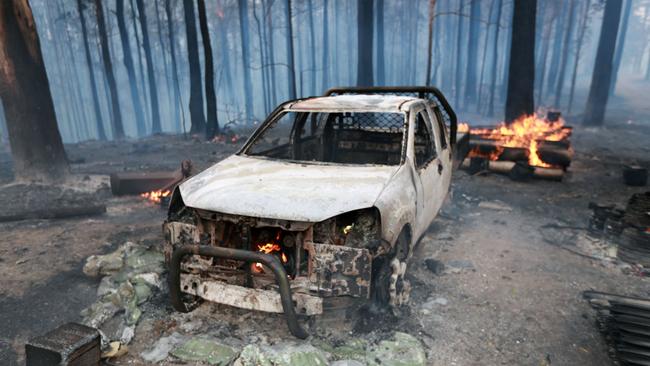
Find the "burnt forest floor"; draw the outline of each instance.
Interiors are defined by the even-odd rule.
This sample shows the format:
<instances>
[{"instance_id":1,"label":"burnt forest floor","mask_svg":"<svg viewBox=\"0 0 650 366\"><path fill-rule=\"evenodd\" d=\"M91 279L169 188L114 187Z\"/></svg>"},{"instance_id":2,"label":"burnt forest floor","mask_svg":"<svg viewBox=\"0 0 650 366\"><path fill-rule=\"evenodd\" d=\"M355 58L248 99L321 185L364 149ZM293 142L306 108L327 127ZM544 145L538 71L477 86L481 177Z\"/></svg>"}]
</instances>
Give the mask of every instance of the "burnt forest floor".
<instances>
[{"instance_id":1,"label":"burnt forest floor","mask_svg":"<svg viewBox=\"0 0 650 366\"><path fill-rule=\"evenodd\" d=\"M602 129L575 128L572 142L575 153L569 176L562 183L542 181L515 182L501 175L470 176L464 171L455 172L450 197L439 217L419 244L411 266L412 294L410 308L395 321L376 325L384 330L398 330L415 336L423 342L429 365L610 365L604 342L596 327L594 313L582 296L582 291L590 289L632 295L649 296L650 282L647 278L622 273L619 267L572 253L548 238L543 225L586 227L590 214L589 201L624 205L630 195L648 189L627 187L621 181L621 166L628 163L650 164L650 124L621 118ZM156 204L145 202L139 197L110 197L107 202L107 213L99 216L57 220L31 220L0 224L0 365L22 364L25 341L67 321L80 321L79 312L94 301L99 280L87 278L80 270L87 256L110 252L126 241L156 245L162 241L161 225L166 213ZM127 170L175 170L183 159L192 159L198 171L236 151L238 145L210 143L186 140L179 136L156 136L142 140L113 143L87 142L66 146L75 174L105 174ZM208 305L201 307L197 315L217 324L225 317L222 333L263 316ZM256 324L260 329L260 339L290 337L281 319L273 316ZM136 331L136 337L126 362L142 364L137 354L156 341L149 333ZM0 184L11 180L9 157L3 152L0 156ZM172 311L161 293L153 300L162 319ZM447 270L435 275L425 266L425 259L434 259L446 265ZM159 323L166 330L150 333L160 335L176 325Z\"/></svg>"}]
</instances>

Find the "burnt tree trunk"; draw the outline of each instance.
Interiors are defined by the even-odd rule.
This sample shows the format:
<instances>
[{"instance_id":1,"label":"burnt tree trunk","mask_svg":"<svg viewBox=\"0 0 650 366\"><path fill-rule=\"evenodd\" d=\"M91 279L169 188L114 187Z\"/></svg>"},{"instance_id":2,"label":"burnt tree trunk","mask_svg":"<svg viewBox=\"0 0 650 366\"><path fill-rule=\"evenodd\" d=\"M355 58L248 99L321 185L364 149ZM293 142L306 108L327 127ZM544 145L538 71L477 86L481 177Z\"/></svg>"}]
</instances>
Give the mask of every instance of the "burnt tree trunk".
<instances>
[{"instance_id":1,"label":"burnt tree trunk","mask_svg":"<svg viewBox=\"0 0 650 366\"><path fill-rule=\"evenodd\" d=\"M579 33L576 41L574 61L572 74L572 78L570 86L568 105L567 110L567 114L571 112L572 108L574 95L575 87L577 76L577 71L579 64L580 56L587 27L589 18L589 13L591 2L590 0L587 0L584 6L582 19L579 28Z\"/></svg>"},{"instance_id":2,"label":"burnt tree trunk","mask_svg":"<svg viewBox=\"0 0 650 366\"><path fill-rule=\"evenodd\" d=\"M198 4L199 22L204 49L205 67L205 86L207 113L206 137L210 139L219 133L219 125L217 111L217 99L214 84L214 71L212 49L211 45L204 0L198 0Z\"/></svg>"},{"instance_id":3,"label":"burnt tree trunk","mask_svg":"<svg viewBox=\"0 0 650 366\"><path fill-rule=\"evenodd\" d=\"M88 41L88 37L84 13L83 14L84 6L81 0L77 0L77 9L79 14L81 26L81 30L83 42L85 59L87 68L89 75L90 84L93 103L93 107L97 131L99 140L102 141L106 140L106 134L100 107L95 76Z\"/></svg>"},{"instance_id":4,"label":"burnt tree trunk","mask_svg":"<svg viewBox=\"0 0 650 366\"><path fill-rule=\"evenodd\" d=\"M323 5L323 27L322 50L322 84L321 88L323 92L328 88L329 78L329 23L328 8L329 2L328 0L324 0Z\"/></svg>"},{"instance_id":5,"label":"burnt tree trunk","mask_svg":"<svg viewBox=\"0 0 650 366\"><path fill-rule=\"evenodd\" d=\"M35 180L54 181L64 179L70 171L58 127L47 75L43 61L39 39L31 8L27 0L5 0L0 3L0 95L4 109L14 166L15 179L20 180Z\"/></svg>"},{"instance_id":6,"label":"burnt tree trunk","mask_svg":"<svg viewBox=\"0 0 650 366\"><path fill-rule=\"evenodd\" d=\"M124 0L116 0L116 11L117 23L124 57L123 61L126 69L129 82L129 88L136 118L137 136L144 136L146 133L146 127L143 110L139 93L137 83L130 45L128 32L126 27L126 23L124 17Z\"/></svg>"},{"instance_id":7,"label":"burnt tree trunk","mask_svg":"<svg viewBox=\"0 0 650 366\"><path fill-rule=\"evenodd\" d=\"M133 34L135 38L135 48L137 52L137 57L139 72L140 89L142 92L143 102L142 100L142 105L146 104L149 97L150 91L148 91L145 81L145 77L144 66L142 62L141 44L138 29L137 23L136 6L134 0L130 0L131 16L132 25L133 29ZM150 121L150 112L148 108L143 108L145 113L145 117L146 121Z\"/></svg>"},{"instance_id":8,"label":"burnt tree trunk","mask_svg":"<svg viewBox=\"0 0 650 366\"><path fill-rule=\"evenodd\" d=\"M292 3L291 0L286 0L285 7L285 15L287 26L287 30L285 39L286 43L285 47L287 54L288 76L287 80L288 84L288 89L289 99L296 99L296 87L295 64L293 41L292 7Z\"/></svg>"},{"instance_id":9,"label":"burnt tree trunk","mask_svg":"<svg viewBox=\"0 0 650 366\"><path fill-rule=\"evenodd\" d=\"M156 84L155 73L152 57L146 14L143 0L136 0L138 11L140 26L142 32L144 53L147 66L147 74L150 93L150 102L152 121L152 133L158 133L162 132L160 117L158 95L158 89Z\"/></svg>"},{"instance_id":10,"label":"burnt tree trunk","mask_svg":"<svg viewBox=\"0 0 650 366\"><path fill-rule=\"evenodd\" d=\"M249 123L253 118L253 103L251 74L250 59L250 40L249 33L248 10L248 0L239 0L238 5L239 21L240 27L241 47L243 74L244 78L243 79L245 114L246 119Z\"/></svg>"},{"instance_id":11,"label":"burnt tree trunk","mask_svg":"<svg viewBox=\"0 0 650 366\"><path fill-rule=\"evenodd\" d=\"M274 39L273 19L274 19L272 11L273 2L268 2L265 7L265 17L266 19L265 24L267 28L268 40L266 44L267 48L267 54L268 60L271 65L269 72L270 76L271 96L272 105L275 106L277 103L277 86L276 69Z\"/></svg>"},{"instance_id":12,"label":"burnt tree trunk","mask_svg":"<svg viewBox=\"0 0 650 366\"><path fill-rule=\"evenodd\" d=\"M499 35L501 26L500 22L503 4L503 0L498 0L497 9L495 32L492 48L491 80L490 81L489 98L487 116L491 117L494 116L494 100L496 89L496 84L498 61L498 57L499 53L498 48Z\"/></svg>"},{"instance_id":13,"label":"burnt tree trunk","mask_svg":"<svg viewBox=\"0 0 650 366\"><path fill-rule=\"evenodd\" d=\"M583 124L593 126L599 126L603 124L612 76L613 66L612 64L618 31L622 4L622 0L607 0L605 8L600 36L590 90L584 115Z\"/></svg>"},{"instance_id":14,"label":"burnt tree trunk","mask_svg":"<svg viewBox=\"0 0 650 366\"><path fill-rule=\"evenodd\" d=\"M468 38L469 47L468 50L468 56L466 62L466 75L465 98L465 105L468 105L476 101L477 83L477 63L480 33L480 7L481 5L479 0L471 0L470 13L470 26Z\"/></svg>"},{"instance_id":15,"label":"burnt tree trunk","mask_svg":"<svg viewBox=\"0 0 650 366\"><path fill-rule=\"evenodd\" d=\"M357 29L358 35L357 86L373 86L373 35L374 31L373 18L373 0L358 0Z\"/></svg>"},{"instance_id":16,"label":"burnt tree trunk","mask_svg":"<svg viewBox=\"0 0 650 366\"><path fill-rule=\"evenodd\" d=\"M534 111L534 95L535 61L534 57L535 43L536 0L516 0L514 4L512 27L511 47L509 67L508 87L505 110L505 117L506 123L511 123L519 117L523 115L531 115Z\"/></svg>"},{"instance_id":17,"label":"burnt tree trunk","mask_svg":"<svg viewBox=\"0 0 650 366\"><path fill-rule=\"evenodd\" d=\"M618 39L616 48L616 52L614 58L614 66L611 85L610 88L610 95L614 94L617 81L622 56L624 49L627 32L631 10L632 6L631 5L633 0L624 0L626 1L624 9L621 27L621 32Z\"/></svg>"},{"instance_id":18,"label":"burnt tree trunk","mask_svg":"<svg viewBox=\"0 0 650 366\"><path fill-rule=\"evenodd\" d=\"M108 39L103 11L103 6L101 0L95 0L96 12L96 16L98 27L102 55L104 68L110 94L111 109L113 117L112 119L113 135L114 139L123 139L125 136L124 132L117 88L115 77L113 71L112 62L109 49Z\"/></svg>"},{"instance_id":19,"label":"burnt tree trunk","mask_svg":"<svg viewBox=\"0 0 650 366\"><path fill-rule=\"evenodd\" d=\"M307 0L308 18L309 33L310 45L310 84L309 91L310 95L317 95L316 92L316 49L315 30L313 12L313 0Z\"/></svg>"},{"instance_id":20,"label":"burnt tree trunk","mask_svg":"<svg viewBox=\"0 0 650 366\"><path fill-rule=\"evenodd\" d=\"M573 26L575 22L575 14L577 6L577 1L573 1L570 5L568 22L563 44L562 58L560 62L559 74L557 78L557 83L555 92L554 107L559 108L563 88L565 81L566 68L567 66L569 55L573 30Z\"/></svg>"},{"instance_id":21,"label":"burnt tree trunk","mask_svg":"<svg viewBox=\"0 0 650 366\"><path fill-rule=\"evenodd\" d=\"M170 49L171 67L174 96L174 119L176 123L176 126L181 127L181 120L180 116L182 107L180 99L180 89L178 77L178 69L176 61L175 39L174 32L174 26L172 20L171 0L165 0L165 11L167 19L167 27L169 32L168 34ZM184 130L184 124L183 126L183 132Z\"/></svg>"},{"instance_id":22,"label":"burnt tree trunk","mask_svg":"<svg viewBox=\"0 0 650 366\"><path fill-rule=\"evenodd\" d=\"M425 81L426 86L431 85L431 77L432 61L433 33L434 11L436 3L436 0L429 0L428 27L427 53L427 61Z\"/></svg>"},{"instance_id":23,"label":"burnt tree trunk","mask_svg":"<svg viewBox=\"0 0 650 366\"><path fill-rule=\"evenodd\" d=\"M201 74L198 49L198 44L196 30L196 23L194 9L194 5L192 0L183 0L184 16L187 42L189 71L190 75L190 90L189 107L191 122L191 126L190 133L195 134L204 135L206 130L206 125L203 107L203 96L201 90L202 85L201 80Z\"/></svg>"},{"instance_id":24,"label":"burnt tree trunk","mask_svg":"<svg viewBox=\"0 0 650 366\"><path fill-rule=\"evenodd\" d=\"M377 76L376 84L382 86L380 85L385 85L385 58L384 15L384 4L385 0L376 0L376 10L377 42L376 56L377 64L377 68L376 72ZM328 21L325 17L323 21Z\"/></svg>"},{"instance_id":25,"label":"burnt tree trunk","mask_svg":"<svg viewBox=\"0 0 650 366\"><path fill-rule=\"evenodd\" d=\"M459 0L458 11L458 20L456 38L456 47L455 51L456 56L455 61L455 74L454 78L455 88L454 97L456 106L454 107L459 108L460 106L460 100L462 84L462 76L463 54L462 49L463 30L464 18L462 14L464 5L464 0Z\"/></svg>"}]
</instances>

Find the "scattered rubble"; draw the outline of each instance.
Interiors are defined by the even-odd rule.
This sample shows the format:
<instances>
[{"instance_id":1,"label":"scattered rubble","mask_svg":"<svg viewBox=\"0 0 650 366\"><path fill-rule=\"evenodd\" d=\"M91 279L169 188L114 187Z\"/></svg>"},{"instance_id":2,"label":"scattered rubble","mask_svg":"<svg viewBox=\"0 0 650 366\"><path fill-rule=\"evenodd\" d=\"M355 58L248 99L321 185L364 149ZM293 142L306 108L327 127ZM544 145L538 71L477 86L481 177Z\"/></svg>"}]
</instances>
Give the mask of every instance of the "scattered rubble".
<instances>
[{"instance_id":1,"label":"scattered rubble","mask_svg":"<svg viewBox=\"0 0 650 366\"><path fill-rule=\"evenodd\" d=\"M204 362L211 365L222 366L228 366L237 357L238 351L231 347L220 343L216 340L205 338L193 338L171 351L171 355L183 361L189 362L193 361Z\"/></svg>"}]
</instances>

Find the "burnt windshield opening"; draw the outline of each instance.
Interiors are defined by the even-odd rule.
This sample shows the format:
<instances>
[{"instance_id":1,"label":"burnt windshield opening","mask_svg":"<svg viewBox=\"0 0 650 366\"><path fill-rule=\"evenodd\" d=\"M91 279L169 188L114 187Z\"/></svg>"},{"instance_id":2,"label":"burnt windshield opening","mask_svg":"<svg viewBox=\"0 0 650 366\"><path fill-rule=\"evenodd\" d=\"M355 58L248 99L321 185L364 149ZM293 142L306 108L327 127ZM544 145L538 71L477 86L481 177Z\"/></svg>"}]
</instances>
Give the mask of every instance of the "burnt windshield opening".
<instances>
[{"instance_id":1,"label":"burnt windshield opening","mask_svg":"<svg viewBox=\"0 0 650 366\"><path fill-rule=\"evenodd\" d=\"M401 113L377 112L331 112L287 111L279 114L271 121L262 127L261 133L258 133L245 149L244 154L251 156L258 156L282 160L350 164L399 165L404 154L405 124L405 115Z\"/></svg>"}]
</instances>

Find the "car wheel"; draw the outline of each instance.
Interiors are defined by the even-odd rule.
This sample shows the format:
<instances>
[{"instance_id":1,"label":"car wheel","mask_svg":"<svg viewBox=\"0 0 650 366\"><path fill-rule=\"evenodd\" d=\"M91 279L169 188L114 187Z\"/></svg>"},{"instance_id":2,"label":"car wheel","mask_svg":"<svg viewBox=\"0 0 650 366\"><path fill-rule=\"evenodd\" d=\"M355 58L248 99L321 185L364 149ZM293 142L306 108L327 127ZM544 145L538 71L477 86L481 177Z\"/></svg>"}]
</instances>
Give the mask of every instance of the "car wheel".
<instances>
[{"instance_id":1,"label":"car wheel","mask_svg":"<svg viewBox=\"0 0 650 366\"><path fill-rule=\"evenodd\" d=\"M372 299L378 306L390 308L394 312L400 307L406 304L410 296L411 286L406 277L407 262L409 251L409 233L404 229L399 236L392 250L387 254L376 258L373 264L373 272Z\"/></svg>"}]
</instances>

